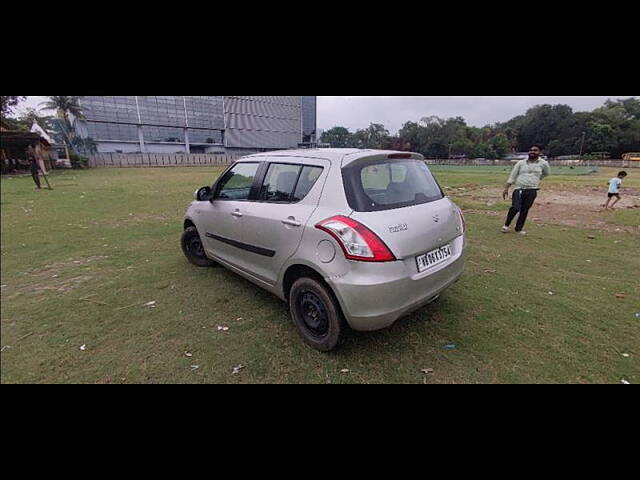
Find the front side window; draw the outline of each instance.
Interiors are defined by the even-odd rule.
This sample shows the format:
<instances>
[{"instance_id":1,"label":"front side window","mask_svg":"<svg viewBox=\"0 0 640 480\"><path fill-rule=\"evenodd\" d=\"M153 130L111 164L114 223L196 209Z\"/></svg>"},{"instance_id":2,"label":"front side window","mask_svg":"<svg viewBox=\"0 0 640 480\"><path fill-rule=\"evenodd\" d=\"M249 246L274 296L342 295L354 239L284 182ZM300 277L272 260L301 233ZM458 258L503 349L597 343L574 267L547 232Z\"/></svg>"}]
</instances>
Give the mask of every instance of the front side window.
<instances>
[{"instance_id":1,"label":"front side window","mask_svg":"<svg viewBox=\"0 0 640 480\"><path fill-rule=\"evenodd\" d=\"M220 199L237 200L245 200L249 199L252 185L260 163L239 163L230 170L226 172L224 176L220 181L218 185L216 198Z\"/></svg>"},{"instance_id":2,"label":"front side window","mask_svg":"<svg viewBox=\"0 0 640 480\"><path fill-rule=\"evenodd\" d=\"M343 171L345 190L349 204L354 210L362 212L386 210L430 202L443 198L442 191L424 162L416 160L359 162L355 165L346 167Z\"/></svg>"}]
</instances>

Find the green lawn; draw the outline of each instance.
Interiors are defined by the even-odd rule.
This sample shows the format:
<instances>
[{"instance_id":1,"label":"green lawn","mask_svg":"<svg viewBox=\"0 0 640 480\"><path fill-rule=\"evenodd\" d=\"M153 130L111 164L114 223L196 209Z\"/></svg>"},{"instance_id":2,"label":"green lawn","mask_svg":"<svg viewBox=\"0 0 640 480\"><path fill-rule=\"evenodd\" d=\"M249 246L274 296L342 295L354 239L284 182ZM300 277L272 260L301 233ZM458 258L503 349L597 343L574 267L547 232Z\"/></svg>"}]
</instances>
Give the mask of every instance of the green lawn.
<instances>
[{"instance_id":1,"label":"green lawn","mask_svg":"<svg viewBox=\"0 0 640 480\"><path fill-rule=\"evenodd\" d=\"M31 177L1 179L1 307L2 383L46 382L131 383L410 383L538 382L601 383L640 382L640 291L640 234L530 224L528 238L497 233L503 219L484 210L469 197L461 198L466 214L469 244L467 268L464 277L436 302L378 333L350 333L340 349L325 355L303 345L290 321L286 304L223 268L198 269L185 261L179 246L183 213L196 187L211 183L220 168L160 168L156 169L103 169L56 172L50 176L54 191L35 191ZM452 198L476 186L501 186L506 177L502 171L433 171ZM546 182L584 189L602 186L615 172L602 168L598 174L552 177ZM611 214L609 221L629 225L640 225L640 209ZM631 173L624 186L640 189L640 176ZM245 366L237 375L231 372L237 365ZM617 299L614 294L624 292L625 299ZM155 308L142 306L155 300Z\"/></svg>"}]
</instances>

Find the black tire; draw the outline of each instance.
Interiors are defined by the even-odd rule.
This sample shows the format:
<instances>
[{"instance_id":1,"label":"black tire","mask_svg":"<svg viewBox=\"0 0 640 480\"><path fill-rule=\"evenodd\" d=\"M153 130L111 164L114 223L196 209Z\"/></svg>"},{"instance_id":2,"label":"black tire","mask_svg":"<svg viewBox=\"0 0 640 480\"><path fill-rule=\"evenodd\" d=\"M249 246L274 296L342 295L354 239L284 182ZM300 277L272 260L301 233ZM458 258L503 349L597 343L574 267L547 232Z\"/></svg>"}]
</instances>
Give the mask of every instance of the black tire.
<instances>
[{"instance_id":1,"label":"black tire","mask_svg":"<svg viewBox=\"0 0 640 480\"><path fill-rule=\"evenodd\" d=\"M300 335L307 344L320 351L326 352L334 349L341 339L344 331L344 322L340 307L327 287L315 279L307 277L302 277L294 282L290 290L289 303L291 315Z\"/></svg>"},{"instance_id":2,"label":"black tire","mask_svg":"<svg viewBox=\"0 0 640 480\"><path fill-rule=\"evenodd\" d=\"M207 257L201 240L197 230L193 225L184 230L181 239L181 244L183 252L189 261L193 264L200 267L209 267L215 265L215 262L211 260Z\"/></svg>"}]
</instances>

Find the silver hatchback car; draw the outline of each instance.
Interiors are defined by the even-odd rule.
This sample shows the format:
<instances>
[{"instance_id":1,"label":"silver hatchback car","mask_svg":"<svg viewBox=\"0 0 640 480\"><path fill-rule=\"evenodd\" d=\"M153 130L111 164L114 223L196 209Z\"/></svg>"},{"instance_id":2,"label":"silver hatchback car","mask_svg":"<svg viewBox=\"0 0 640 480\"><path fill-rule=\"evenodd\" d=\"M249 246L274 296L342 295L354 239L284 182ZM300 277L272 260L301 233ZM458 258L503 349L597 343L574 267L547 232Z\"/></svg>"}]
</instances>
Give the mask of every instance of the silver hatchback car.
<instances>
[{"instance_id":1,"label":"silver hatchback car","mask_svg":"<svg viewBox=\"0 0 640 480\"><path fill-rule=\"evenodd\" d=\"M287 301L296 327L304 340L318 350L327 351L338 345L346 323L355 330L376 330L390 325L400 317L432 301L462 275L465 244L465 224L461 210L443 193L420 154L393 151L343 149L320 149L261 153L245 157L228 168L212 186L199 189L185 216L182 248L189 261L198 266L222 265Z\"/></svg>"}]
</instances>

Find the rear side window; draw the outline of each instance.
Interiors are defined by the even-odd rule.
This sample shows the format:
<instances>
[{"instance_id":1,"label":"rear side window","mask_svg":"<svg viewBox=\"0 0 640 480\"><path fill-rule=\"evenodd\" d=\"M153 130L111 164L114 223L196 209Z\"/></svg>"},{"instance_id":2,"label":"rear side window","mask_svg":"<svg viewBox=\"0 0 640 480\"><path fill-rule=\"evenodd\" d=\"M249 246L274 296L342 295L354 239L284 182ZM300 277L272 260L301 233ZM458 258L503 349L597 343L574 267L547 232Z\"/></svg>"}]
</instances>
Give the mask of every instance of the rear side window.
<instances>
[{"instance_id":1,"label":"rear side window","mask_svg":"<svg viewBox=\"0 0 640 480\"><path fill-rule=\"evenodd\" d=\"M430 202L443 198L443 193L424 162L417 160L383 160L385 161L359 162L343 169L343 177L347 199L351 208L362 212L386 210Z\"/></svg>"},{"instance_id":2,"label":"rear side window","mask_svg":"<svg viewBox=\"0 0 640 480\"><path fill-rule=\"evenodd\" d=\"M313 166L305 166L302 170L297 186L293 196L293 201L299 201L305 198L318 179L322 172L322 168Z\"/></svg>"},{"instance_id":3,"label":"rear side window","mask_svg":"<svg viewBox=\"0 0 640 480\"><path fill-rule=\"evenodd\" d=\"M274 202L296 202L304 199L315 183L322 172L322 168L318 167L286 164L271 163L265 176L259 197L261 201Z\"/></svg>"}]
</instances>

